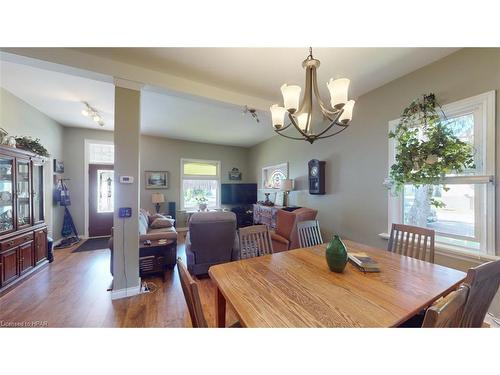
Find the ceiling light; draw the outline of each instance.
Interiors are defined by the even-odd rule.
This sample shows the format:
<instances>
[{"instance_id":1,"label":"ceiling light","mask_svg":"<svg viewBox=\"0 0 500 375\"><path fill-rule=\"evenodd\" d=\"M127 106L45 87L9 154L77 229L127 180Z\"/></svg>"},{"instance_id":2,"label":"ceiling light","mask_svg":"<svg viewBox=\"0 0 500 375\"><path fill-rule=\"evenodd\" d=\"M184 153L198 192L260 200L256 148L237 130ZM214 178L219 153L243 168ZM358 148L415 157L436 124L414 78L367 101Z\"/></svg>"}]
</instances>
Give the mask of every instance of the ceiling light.
<instances>
[{"instance_id":1,"label":"ceiling light","mask_svg":"<svg viewBox=\"0 0 500 375\"><path fill-rule=\"evenodd\" d=\"M330 137L339 133L346 129L349 125L352 119L352 115L355 102L352 100L348 100L348 91L350 80L346 78L336 79L337 80L330 79L327 84L330 95L330 99L331 109L326 107L320 96L317 81L317 70L320 65L320 61L313 58L312 51L310 47L308 57L303 61L302 65L306 72L306 79L303 99L300 102L301 87L296 85L289 85L285 84L281 86L281 90L283 97L284 106L282 107L277 104L271 105L272 124L276 133L287 138L297 140L305 140L312 144L316 140ZM313 130L313 97L317 101L322 114L329 122L328 126L315 132ZM290 127L295 128L299 136L291 136L282 132ZM285 126L284 121L285 114L291 122ZM335 131L329 132L336 126Z\"/></svg>"},{"instance_id":2,"label":"ceiling light","mask_svg":"<svg viewBox=\"0 0 500 375\"><path fill-rule=\"evenodd\" d=\"M96 109L90 106L86 101L82 103L86 106L85 107L81 112L83 116L87 117L91 117L93 121L97 123L101 126L104 126L104 122L102 117Z\"/></svg>"}]
</instances>

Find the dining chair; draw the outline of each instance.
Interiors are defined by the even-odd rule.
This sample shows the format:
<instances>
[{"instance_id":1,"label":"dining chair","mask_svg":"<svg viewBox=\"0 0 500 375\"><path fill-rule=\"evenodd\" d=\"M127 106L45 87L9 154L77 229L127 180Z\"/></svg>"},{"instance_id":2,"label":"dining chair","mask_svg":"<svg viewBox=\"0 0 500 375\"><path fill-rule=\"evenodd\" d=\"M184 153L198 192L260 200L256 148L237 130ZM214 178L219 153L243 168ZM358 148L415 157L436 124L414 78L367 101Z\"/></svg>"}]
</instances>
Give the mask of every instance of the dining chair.
<instances>
[{"instance_id":1,"label":"dining chair","mask_svg":"<svg viewBox=\"0 0 500 375\"><path fill-rule=\"evenodd\" d=\"M466 304L469 293L469 287L466 285L462 285L457 289L436 302L426 310L425 316L422 324L422 328L455 328L459 327L463 314L465 304Z\"/></svg>"},{"instance_id":2,"label":"dining chair","mask_svg":"<svg viewBox=\"0 0 500 375\"><path fill-rule=\"evenodd\" d=\"M201 301L198 290L198 285L194 279L193 279L181 258L177 258L177 267L179 274L180 282L189 312L193 328L209 328L203 312ZM241 328L240 322L236 322L229 328Z\"/></svg>"},{"instance_id":3,"label":"dining chair","mask_svg":"<svg viewBox=\"0 0 500 375\"><path fill-rule=\"evenodd\" d=\"M435 241L435 231L430 229L407 225L399 224L392 224L391 233L388 245L388 250L399 254L434 263L434 255L435 251L434 247Z\"/></svg>"},{"instance_id":4,"label":"dining chair","mask_svg":"<svg viewBox=\"0 0 500 375\"><path fill-rule=\"evenodd\" d=\"M319 222L318 220L308 220L297 223L297 227L299 239L299 244L301 248L314 246L322 244L323 240L321 234Z\"/></svg>"},{"instance_id":5,"label":"dining chair","mask_svg":"<svg viewBox=\"0 0 500 375\"><path fill-rule=\"evenodd\" d=\"M478 328L482 327L483 322L493 299L499 288L500 284L500 260L485 263L468 270L464 285L468 285L469 293L459 327L469 327Z\"/></svg>"},{"instance_id":6,"label":"dining chair","mask_svg":"<svg viewBox=\"0 0 500 375\"><path fill-rule=\"evenodd\" d=\"M240 259L246 259L263 255L272 254L273 252L273 248L270 233L266 225L256 225L240 228L239 231Z\"/></svg>"},{"instance_id":7,"label":"dining chair","mask_svg":"<svg viewBox=\"0 0 500 375\"><path fill-rule=\"evenodd\" d=\"M197 284L191 276L188 271L186 267L179 257L177 260L177 266L180 280L183 292L189 312L192 323L193 328L207 328L208 325L203 312Z\"/></svg>"}]
</instances>

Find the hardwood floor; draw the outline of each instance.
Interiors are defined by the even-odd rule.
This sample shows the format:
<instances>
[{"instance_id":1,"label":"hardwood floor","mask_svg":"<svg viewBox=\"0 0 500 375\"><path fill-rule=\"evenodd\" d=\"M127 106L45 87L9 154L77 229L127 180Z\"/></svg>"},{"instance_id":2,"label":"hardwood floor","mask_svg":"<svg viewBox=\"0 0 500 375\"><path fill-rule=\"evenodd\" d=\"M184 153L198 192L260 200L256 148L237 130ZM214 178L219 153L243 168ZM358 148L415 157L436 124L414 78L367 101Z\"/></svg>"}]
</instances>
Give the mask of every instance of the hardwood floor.
<instances>
[{"instance_id":1,"label":"hardwood floor","mask_svg":"<svg viewBox=\"0 0 500 375\"><path fill-rule=\"evenodd\" d=\"M100 250L72 253L74 248L55 250L55 261L26 281L0 298L0 327L15 324L54 327L192 327L176 268L168 273L165 282L159 277L143 278L143 280L156 285L158 290L136 296L112 301L108 289L113 278L109 272L110 255L108 250ZM216 288L210 279L197 279L204 312L209 326L215 327L215 296ZM236 318L228 306L227 325L235 324ZM185 259L184 245L181 237L178 247L178 255Z\"/></svg>"}]
</instances>

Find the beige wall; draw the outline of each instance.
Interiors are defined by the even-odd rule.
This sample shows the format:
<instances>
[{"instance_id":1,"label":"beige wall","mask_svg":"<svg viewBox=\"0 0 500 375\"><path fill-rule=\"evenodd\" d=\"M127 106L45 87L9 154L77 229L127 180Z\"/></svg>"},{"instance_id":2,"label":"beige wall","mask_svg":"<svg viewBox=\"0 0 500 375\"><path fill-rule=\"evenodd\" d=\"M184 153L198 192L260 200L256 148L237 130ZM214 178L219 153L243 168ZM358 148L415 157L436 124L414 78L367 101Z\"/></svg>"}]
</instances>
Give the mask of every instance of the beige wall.
<instances>
[{"instance_id":1,"label":"beige wall","mask_svg":"<svg viewBox=\"0 0 500 375\"><path fill-rule=\"evenodd\" d=\"M448 103L500 88L500 49L463 49L449 56L364 95L357 99L353 122L349 129L337 136L311 145L303 141L293 141L276 136L252 148L250 152L250 165L254 178L260 180L261 167L285 161L290 162L290 176L296 180L298 191L291 193L291 203L318 209L322 227L327 234L338 233L344 237L375 246L384 247L388 244L377 235L387 231L388 215L387 190L381 185L388 172L388 121L398 118L402 110L414 98L425 93L434 92L442 105ZM326 161L327 194L323 196L312 196L307 193L307 162L314 158ZM467 268L467 262L458 262L439 256L438 262L459 268ZM497 92L496 102L497 114L497 149L500 137L498 109L500 105L500 96ZM497 244L500 243L500 221L497 216ZM500 168L499 153L497 153L497 175ZM497 213L500 202L497 198ZM500 314L499 305L496 313Z\"/></svg>"},{"instance_id":2,"label":"beige wall","mask_svg":"<svg viewBox=\"0 0 500 375\"><path fill-rule=\"evenodd\" d=\"M151 193L156 192L163 192L167 201L175 201L178 209L180 209L180 158L194 158L221 161L222 182L228 182L228 172L235 166L242 172L243 182L253 182L248 165L248 148L236 147L207 144L141 135L141 141L140 175L141 189L141 207L154 211L154 207L151 201ZM66 170L65 177L72 179L67 182L72 198L71 212L80 234L84 235L84 215L85 211L84 192L84 139L106 141L113 141L113 132L78 128L64 127L64 157ZM165 170L169 172L169 188L164 190L149 190L144 187L144 174L145 170ZM166 203L161 210L166 211ZM182 223L183 218L179 217Z\"/></svg>"},{"instance_id":3,"label":"beige wall","mask_svg":"<svg viewBox=\"0 0 500 375\"><path fill-rule=\"evenodd\" d=\"M59 124L19 98L2 88L0 88L0 126L13 135L21 135L30 136L40 139L41 145L42 143L51 155L45 167L44 175L45 185L45 215L50 235L56 240L61 237L61 231L64 209L53 203L52 193L53 191L53 173L52 158L62 159L63 155L63 127Z\"/></svg>"},{"instance_id":4,"label":"beige wall","mask_svg":"<svg viewBox=\"0 0 500 375\"><path fill-rule=\"evenodd\" d=\"M240 147L225 146L184 141L148 136L141 136L141 178L144 178L144 171L149 170L165 170L169 171L169 188L165 190L147 190L142 183L141 194L141 207L154 211L154 207L151 201L151 194L154 192L164 192L167 201L175 201L178 211L180 208L180 162L181 158L188 158L212 160L217 160L221 161L221 177L222 183L229 182L228 173L233 167L239 168L242 173L242 182L255 182L248 169L248 155L249 149ZM180 225L182 225L183 218L179 215ZM166 211L166 204L161 207Z\"/></svg>"}]
</instances>

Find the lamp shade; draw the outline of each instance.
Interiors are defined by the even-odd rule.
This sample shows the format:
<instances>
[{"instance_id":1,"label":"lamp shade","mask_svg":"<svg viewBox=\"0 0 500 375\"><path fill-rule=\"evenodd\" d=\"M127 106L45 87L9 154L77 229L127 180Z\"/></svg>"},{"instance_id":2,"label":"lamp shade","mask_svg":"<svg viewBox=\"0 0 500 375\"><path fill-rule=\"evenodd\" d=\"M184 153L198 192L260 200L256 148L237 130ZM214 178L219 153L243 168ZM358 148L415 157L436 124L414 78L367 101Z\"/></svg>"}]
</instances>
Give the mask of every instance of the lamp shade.
<instances>
[{"instance_id":1,"label":"lamp shade","mask_svg":"<svg viewBox=\"0 0 500 375\"><path fill-rule=\"evenodd\" d=\"M308 124L308 113L301 113L297 118L297 124L299 128L303 131L306 131Z\"/></svg>"},{"instance_id":2,"label":"lamp shade","mask_svg":"<svg viewBox=\"0 0 500 375\"><path fill-rule=\"evenodd\" d=\"M340 121L345 124L346 124L352 120L353 106L354 108L355 101L353 100L349 100L345 105L343 108L343 112L340 117L339 120Z\"/></svg>"},{"instance_id":3,"label":"lamp shade","mask_svg":"<svg viewBox=\"0 0 500 375\"><path fill-rule=\"evenodd\" d=\"M283 97L284 103L284 107L289 111L293 112L298 110L299 106L301 87L297 85L289 85L285 84L281 86L281 90Z\"/></svg>"},{"instance_id":4,"label":"lamp shade","mask_svg":"<svg viewBox=\"0 0 500 375\"><path fill-rule=\"evenodd\" d=\"M152 203L154 204L163 203L165 202L165 198L163 193L153 193L152 196Z\"/></svg>"},{"instance_id":5,"label":"lamp shade","mask_svg":"<svg viewBox=\"0 0 500 375\"><path fill-rule=\"evenodd\" d=\"M293 189L293 180L291 179L286 179L281 181L281 190L284 191L292 191Z\"/></svg>"},{"instance_id":6,"label":"lamp shade","mask_svg":"<svg viewBox=\"0 0 500 375\"><path fill-rule=\"evenodd\" d=\"M337 109L341 108L347 102L348 98L348 91L350 80L346 78L341 78L335 80L331 79L327 84L328 89L330 93L331 99L331 103L332 107Z\"/></svg>"},{"instance_id":7,"label":"lamp shade","mask_svg":"<svg viewBox=\"0 0 500 375\"><path fill-rule=\"evenodd\" d=\"M286 111L285 107L281 107L276 104L275 104L270 107L270 109L272 117L272 124L275 129L279 129L283 127L284 123L284 118Z\"/></svg>"}]
</instances>

